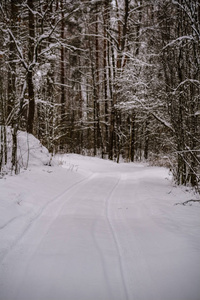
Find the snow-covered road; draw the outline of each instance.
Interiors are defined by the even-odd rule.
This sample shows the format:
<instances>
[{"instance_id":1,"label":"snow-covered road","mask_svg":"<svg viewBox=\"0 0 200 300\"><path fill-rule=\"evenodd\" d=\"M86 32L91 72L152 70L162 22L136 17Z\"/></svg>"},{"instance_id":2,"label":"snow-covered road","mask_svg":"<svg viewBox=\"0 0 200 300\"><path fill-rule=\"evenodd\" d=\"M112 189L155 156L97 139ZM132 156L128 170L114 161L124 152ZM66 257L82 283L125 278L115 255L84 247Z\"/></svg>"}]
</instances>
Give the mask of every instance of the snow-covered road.
<instances>
[{"instance_id":1,"label":"snow-covered road","mask_svg":"<svg viewBox=\"0 0 200 300\"><path fill-rule=\"evenodd\" d=\"M40 210L18 237L16 242L6 252L1 262L0 269L0 300L170 300L200 300L200 204L190 206L174 205L175 203L184 201L185 192L177 188L172 188L166 170L159 168L146 167L138 164L116 164L98 159L84 158L75 155L70 157L70 170L67 174L76 173L78 179L73 181Z\"/></svg>"}]
</instances>

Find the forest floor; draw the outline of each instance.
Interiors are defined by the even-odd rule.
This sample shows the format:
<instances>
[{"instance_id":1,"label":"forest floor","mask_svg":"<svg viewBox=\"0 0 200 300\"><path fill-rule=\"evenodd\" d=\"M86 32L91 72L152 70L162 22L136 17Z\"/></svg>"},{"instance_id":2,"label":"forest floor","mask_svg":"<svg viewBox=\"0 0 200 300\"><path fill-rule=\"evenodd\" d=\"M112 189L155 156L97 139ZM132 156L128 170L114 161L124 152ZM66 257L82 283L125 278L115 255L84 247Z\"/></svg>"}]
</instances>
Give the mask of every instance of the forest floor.
<instances>
[{"instance_id":1,"label":"forest floor","mask_svg":"<svg viewBox=\"0 0 200 300\"><path fill-rule=\"evenodd\" d=\"M197 199L196 195L182 187L176 187L172 182L167 170L159 167L149 167L143 164L131 163L117 163L97 158L87 157L71 154L57 156L61 166L51 166L36 165L31 167L17 176L5 176L0 181L0 300L141 300L200 300L200 203L190 202L185 205L175 205L191 199Z\"/></svg>"}]
</instances>

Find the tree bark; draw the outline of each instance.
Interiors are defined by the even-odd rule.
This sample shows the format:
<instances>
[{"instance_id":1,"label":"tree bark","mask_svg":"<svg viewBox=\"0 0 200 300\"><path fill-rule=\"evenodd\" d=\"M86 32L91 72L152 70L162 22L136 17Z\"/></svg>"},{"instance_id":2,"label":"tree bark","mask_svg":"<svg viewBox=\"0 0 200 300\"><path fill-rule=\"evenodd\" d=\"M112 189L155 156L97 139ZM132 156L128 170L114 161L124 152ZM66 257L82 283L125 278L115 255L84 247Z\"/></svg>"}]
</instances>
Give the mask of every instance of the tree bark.
<instances>
[{"instance_id":1,"label":"tree bark","mask_svg":"<svg viewBox=\"0 0 200 300\"><path fill-rule=\"evenodd\" d=\"M34 93L33 76L33 68L34 50L34 40L35 34L34 15L33 13L34 9L34 0L28 0L27 3L29 8L28 12L29 20L29 45L28 54L29 68L27 74L27 82L28 92L29 102L28 113L27 128L27 132L31 134L33 133L33 129L35 110L35 97Z\"/></svg>"}]
</instances>

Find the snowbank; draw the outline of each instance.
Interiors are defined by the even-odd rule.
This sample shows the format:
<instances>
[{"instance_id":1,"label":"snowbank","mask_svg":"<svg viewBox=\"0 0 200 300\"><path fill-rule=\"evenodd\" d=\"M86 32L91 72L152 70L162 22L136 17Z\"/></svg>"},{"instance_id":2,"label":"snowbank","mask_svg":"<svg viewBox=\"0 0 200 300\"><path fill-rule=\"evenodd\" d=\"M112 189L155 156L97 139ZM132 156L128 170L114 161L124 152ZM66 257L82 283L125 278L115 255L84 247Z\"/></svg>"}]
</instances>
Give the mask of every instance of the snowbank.
<instances>
[{"instance_id":1,"label":"snowbank","mask_svg":"<svg viewBox=\"0 0 200 300\"><path fill-rule=\"evenodd\" d=\"M18 131L17 136L17 168L19 173L21 169L25 169L29 167L34 166L51 165L56 163L52 156L47 149L47 148L42 145L39 140L35 138L32 134L26 133L28 132ZM0 141L3 147L3 163L1 173L4 174L9 173L12 168L12 129L10 127L6 127L5 130L4 139L6 139L6 148L5 150L4 140ZM5 161L5 156L4 152L8 153L7 154L7 164Z\"/></svg>"},{"instance_id":2,"label":"snowbank","mask_svg":"<svg viewBox=\"0 0 200 300\"><path fill-rule=\"evenodd\" d=\"M19 131L18 136L18 162L21 168L22 167L33 166L50 165L52 164L52 156L47 149L47 148L42 145L38 139L37 139L32 135L25 132ZM54 164L56 160L53 160Z\"/></svg>"}]
</instances>

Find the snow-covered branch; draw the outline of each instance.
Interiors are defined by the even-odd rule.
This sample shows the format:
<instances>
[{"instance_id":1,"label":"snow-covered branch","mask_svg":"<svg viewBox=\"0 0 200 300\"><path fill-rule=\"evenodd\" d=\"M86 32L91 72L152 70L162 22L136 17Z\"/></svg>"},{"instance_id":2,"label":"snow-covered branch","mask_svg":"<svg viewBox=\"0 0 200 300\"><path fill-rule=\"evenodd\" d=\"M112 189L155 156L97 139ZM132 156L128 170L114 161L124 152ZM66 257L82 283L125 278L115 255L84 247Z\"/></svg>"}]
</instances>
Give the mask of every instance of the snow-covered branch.
<instances>
[{"instance_id":1,"label":"snow-covered branch","mask_svg":"<svg viewBox=\"0 0 200 300\"><path fill-rule=\"evenodd\" d=\"M9 27L7 30L11 37L16 47L16 49L19 55L20 59L21 62L26 70L28 70L28 66L23 56L23 55L22 51L18 45L18 43L13 34L11 30L10 29Z\"/></svg>"},{"instance_id":2,"label":"snow-covered branch","mask_svg":"<svg viewBox=\"0 0 200 300\"><path fill-rule=\"evenodd\" d=\"M199 27L197 30L196 26L200 26L199 25L198 21L195 20L195 14L198 14L198 12L193 11L192 13L190 9L189 10L189 5L191 6L196 4L192 1L189 1L188 4L185 0L183 4L176 0L172 0L172 3L180 7L182 11L184 11L190 21L191 25L191 27L196 35L199 41L200 39L200 34Z\"/></svg>"},{"instance_id":3,"label":"snow-covered branch","mask_svg":"<svg viewBox=\"0 0 200 300\"><path fill-rule=\"evenodd\" d=\"M200 81L199 80L191 79L187 79L183 81L174 89L173 93L175 94L179 88L180 88L186 84L189 83L199 86L200 86Z\"/></svg>"},{"instance_id":4,"label":"snow-covered branch","mask_svg":"<svg viewBox=\"0 0 200 300\"><path fill-rule=\"evenodd\" d=\"M179 42L182 42L186 40L194 40L194 37L191 35L186 35L188 36L183 36L179 37L176 39L172 41L166 45L162 48L162 51L169 47L170 47Z\"/></svg>"}]
</instances>

